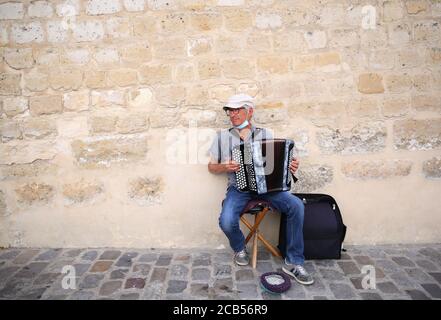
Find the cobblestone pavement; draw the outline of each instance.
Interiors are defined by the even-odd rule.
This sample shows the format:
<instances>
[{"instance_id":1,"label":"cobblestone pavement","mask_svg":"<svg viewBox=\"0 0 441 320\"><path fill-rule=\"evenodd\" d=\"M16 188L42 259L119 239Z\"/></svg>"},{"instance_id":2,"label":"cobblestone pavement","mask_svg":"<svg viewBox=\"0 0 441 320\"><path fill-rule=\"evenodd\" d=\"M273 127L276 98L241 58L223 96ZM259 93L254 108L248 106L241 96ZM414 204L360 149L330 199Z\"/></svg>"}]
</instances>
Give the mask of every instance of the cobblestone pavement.
<instances>
[{"instance_id":1,"label":"cobblestone pavement","mask_svg":"<svg viewBox=\"0 0 441 320\"><path fill-rule=\"evenodd\" d=\"M259 285L259 276L265 272L281 270L282 260L273 257L265 251L259 252L257 269L235 266L232 261L232 254L230 250L193 250L117 249L113 248L99 249L0 249L0 299L203 299L386 299L441 299L441 244L424 245L347 246L341 260L306 260L305 268L314 275L315 284L311 286L302 286L293 280L291 289L282 295L275 295L262 291ZM362 289L362 277L372 273L364 271L364 265L375 266L376 289ZM76 289L63 289L63 282L68 285L76 284ZM73 270L75 278L66 278Z\"/></svg>"}]
</instances>

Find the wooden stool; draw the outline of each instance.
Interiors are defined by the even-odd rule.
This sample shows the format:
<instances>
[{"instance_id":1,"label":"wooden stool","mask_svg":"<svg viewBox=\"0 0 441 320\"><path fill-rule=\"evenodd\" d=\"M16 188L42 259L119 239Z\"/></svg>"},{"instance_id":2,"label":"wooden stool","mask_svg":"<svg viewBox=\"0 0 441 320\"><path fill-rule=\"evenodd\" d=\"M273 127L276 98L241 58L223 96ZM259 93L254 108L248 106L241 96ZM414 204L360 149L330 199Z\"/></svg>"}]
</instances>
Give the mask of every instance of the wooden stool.
<instances>
[{"instance_id":1,"label":"wooden stool","mask_svg":"<svg viewBox=\"0 0 441 320\"><path fill-rule=\"evenodd\" d=\"M257 250L258 240L260 240L267 249L271 252L273 256L282 257L280 251L266 240L259 231L259 226L265 216L267 212L271 210L271 207L269 202L261 200L250 200L247 204L241 215L240 219L250 230L245 240L245 246L254 235L253 241L252 254L252 267L256 269L257 261ZM254 224L252 224L243 216L246 214L251 214L255 216L254 220Z\"/></svg>"}]
</instances>

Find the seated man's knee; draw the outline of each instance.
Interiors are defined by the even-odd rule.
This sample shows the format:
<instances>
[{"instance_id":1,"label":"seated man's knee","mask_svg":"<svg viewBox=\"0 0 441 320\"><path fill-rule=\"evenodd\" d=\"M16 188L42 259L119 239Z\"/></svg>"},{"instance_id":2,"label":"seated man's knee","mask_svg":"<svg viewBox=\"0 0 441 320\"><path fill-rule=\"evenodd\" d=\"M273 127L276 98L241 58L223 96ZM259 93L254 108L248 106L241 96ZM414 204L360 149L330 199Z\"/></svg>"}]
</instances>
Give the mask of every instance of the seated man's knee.
<instances>
[{"instance_id":1,"label":"seated man's knee","mask_svg":"<svg viewBox=\"0 0 441 320\"><path fill-rule=\"evenodd\" d=\"M224 233L229 233L233 231L237 223L226 215L221 215L219 219L219 225L222 231L226 232Z\"/></svg>"},{"instance_id":2,"label":"seated man's knee","mask_svg":"<svg viewBox=\"0 0 441 320\"><path fill-rule=\"evenodd\" d=\"M290 210L289 211L303 218L304 214L304 204L302 200L296 196L292 195L291 200L289 206L290 206Z\"/></svg>"}]
</instances>

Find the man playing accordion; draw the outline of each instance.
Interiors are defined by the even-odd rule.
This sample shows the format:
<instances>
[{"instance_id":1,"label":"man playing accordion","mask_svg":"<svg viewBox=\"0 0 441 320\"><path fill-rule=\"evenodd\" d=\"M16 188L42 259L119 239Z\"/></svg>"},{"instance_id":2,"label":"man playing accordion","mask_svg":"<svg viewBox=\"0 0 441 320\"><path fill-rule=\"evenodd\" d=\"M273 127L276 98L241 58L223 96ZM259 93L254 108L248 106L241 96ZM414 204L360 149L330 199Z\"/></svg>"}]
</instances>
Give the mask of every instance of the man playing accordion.
<instances>
[{"instance_id":1,"label":"man playing accordion","mask_svg":"<svg viewBox=\"0 0 441 320\"><path fill-rule=\"evenodd\" d=\"M314 282L312 277L304 268L304 252L303 231L304 209L303 201L288 191L276 191L259 194L255 192L239 190L235 175L241 168L240 164L232 160L232 153L239 145L266 139L273 139L272 133L264 128L256 128L251 122L254 110L253 98L245 94L238 94L229 98L228 103L223 107L233 126L232 128L218 132L209 150L211 159L208 165L209 172L215 174L228 174L228 185L226 195L220 215L219 220L220 227L227 237L234 252L234 262L238 265L248 265L249 257L246 249L244 236L239 226L240 216L248 201L258 198L270 202L273 208L287 216L286 243L286 254L285 263L282 270L291 276L299 283L309 285ZM299 165L298 159L293 158L287 169L294 175Z\"/></svg>"}]
</instances>

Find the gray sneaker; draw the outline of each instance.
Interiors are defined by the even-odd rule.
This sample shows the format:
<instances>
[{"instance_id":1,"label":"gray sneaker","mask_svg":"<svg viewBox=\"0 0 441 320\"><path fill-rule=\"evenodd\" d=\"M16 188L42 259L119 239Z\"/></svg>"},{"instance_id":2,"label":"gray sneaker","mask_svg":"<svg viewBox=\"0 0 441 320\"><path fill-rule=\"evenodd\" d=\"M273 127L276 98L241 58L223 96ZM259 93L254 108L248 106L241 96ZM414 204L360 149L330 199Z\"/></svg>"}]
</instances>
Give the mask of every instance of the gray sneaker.
<instances>
[{"instance_id":1,"label":"gray sneaker","mask_svg":"<svg viewBox=\"0 0 441 320\"><path fill-rule=\"evenodd\" d=\"M241 266L245 266L249 264L249 257L247 252L246 249L244 249L240 251L236 253L235 253L234 257L234 261L237 265Z\"/></svg>"},{"instance_id":2,"label":"gray sneaker","mask_svg":"<svg viewBox=\"0 0 441 320\"><path fill-rule=\"evenodd\" d=\"M282 268L283 271L287 274L294 278L295 280L301 284L306 285L310 285L314 283L314 281L312 277L305 269L302 265L296 265L288 264L285 260L285 264Z\"/></svg>"}]
</instances>

